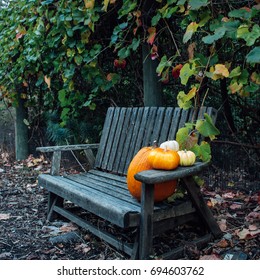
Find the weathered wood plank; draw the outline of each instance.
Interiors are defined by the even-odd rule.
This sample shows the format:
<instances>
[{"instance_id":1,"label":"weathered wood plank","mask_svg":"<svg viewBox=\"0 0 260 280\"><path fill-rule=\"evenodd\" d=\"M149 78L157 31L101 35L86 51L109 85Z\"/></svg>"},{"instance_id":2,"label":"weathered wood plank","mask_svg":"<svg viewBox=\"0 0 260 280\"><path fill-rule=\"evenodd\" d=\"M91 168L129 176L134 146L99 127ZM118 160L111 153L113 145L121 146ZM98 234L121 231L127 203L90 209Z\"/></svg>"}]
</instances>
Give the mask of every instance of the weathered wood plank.
<instances>
[{"instance_id":1,"label":"weathered wood plank","mask_svg":"<svg viewBox=\"0 0 260 280\"><path fill-rule=\"evenodd\" d=\"M181 117L182 110L178 107L174 109L173 117L172 119L172 123L170 125L169 135L168 136L169 140L175 140L176 138L176 134L179 127L179 125L178 124Z\"/></svg>"},{"instance_id":2,"label":"weathered wood plank","mask_svg":"<svg viewBox=\"0 0 260 280\"><path fill-rule=\"evenodd\" d=\"M105 120L103 127L102 133L100 141L100 145L96 156L95 168L100 168L102 164L104 154L106 151L106 146L109 136L110 129L112 124L114 111L114 108L110 107L111 108L108 108Z\"/></svg>"},{"instance_id":3,"label":"weathered wood plank","mask_svg":"<svg viewBox=\"0 0 260 280\"><path fill-rule=\"evenodd\" d=\"M153 247L153 219L154 197L154 186L152 185L148 185L144 184L142 185L141 204L141 214L140 229L140 233L139 231L140 236L139 255L140 259L147 259L148 256L152 253Z\"/></svg>"},{"instance_id":4,"label":"weathered wood plank","mask_svg":"<svg viewBox=\"0 0 260 280\"><path fill-rule=\"evenodd\" d=\"M114 112L112 120L110 124L109 134L107 136L107 140L106 145L102 148L104 149L103 153L103 157L101 165L101 169L106 170L110 170L108 167L110 160L113 161L113 154L115 153L114 144L115 139L116 135L121 133L121 127L118 126L120 112L121 108L114 108Z\"/></svg>"},{"instance_id":5,"label":"weathered wood plank","mask_svg":"<svg viewBox=\"0 0 260 280\"><path fill-rule=\"evenodd\" d=\"M80 150L91 149L96 149L100 146L99 145L98 143L94 144L85 144L71 145L55 146L41 147L37 147L36 149L37 151L47 153L47 152L64 151Z\"/></svg>"},{"instance_id":6,"label":"weathered wood plank","mask_svg":"<svg viewBox=\"0 0 260 280\"><path fill-rule=\"evenodd\" d=\"M51 171L51 175L59 175L60 171L60 167L61 155L61 151L54 151L53 153L52 160Z\"/></svg>"},{"instance_id":7,"label":"weathered wood plank","mask_svg":"<svg viewBox=\"0 0 260 280\"><path fill-rule=\"evenodd\" d=\"M164 182L181 178L188 176L194 175L200 172L210 165L210 163L208 162L196 162L193 166L187 167L182 167L180 166L176 169L171 171L159 170L148 170L140 172L135 175L135 179L147 184L154 184Z\"/></svg>"}]
</instances>

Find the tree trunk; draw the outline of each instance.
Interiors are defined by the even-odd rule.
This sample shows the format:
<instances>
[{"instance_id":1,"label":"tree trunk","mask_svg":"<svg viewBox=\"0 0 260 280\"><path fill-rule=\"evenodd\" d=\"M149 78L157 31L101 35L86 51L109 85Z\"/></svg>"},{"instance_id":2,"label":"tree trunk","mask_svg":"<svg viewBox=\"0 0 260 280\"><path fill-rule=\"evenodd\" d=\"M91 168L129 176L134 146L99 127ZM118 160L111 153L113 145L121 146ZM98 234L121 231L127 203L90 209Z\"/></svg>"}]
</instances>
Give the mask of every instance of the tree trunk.
<instances>
[{"instance_id":1,"label":"tree trunk","mask_svg":"<svg viewBox=\"0 0 260 280\"><path fill-rule=\"evenodd\" d=\"M24 106L25 100L21 98L19 89L18 91L18 104L16 108L15 125L15 142L16 156L16 160L22 160L27 158L29 154L28 141L28 127L24 122L25 118L26 120L28 116L27 108Z\"/></svg>"},{"instance_id":2,"label":"tree trunk","mask_svg":"<svg viewBox=\"0 0 260 280\"><path fill-rule=\"evenodd\" d=\"M161 106L163 103L162 98L162 94L161 83L158 76L156 72L157 67L159 62L156 60L152 60L150 54L150 47L148 43L144 42L142 46L142 50L143 72L143 79L144 101L144 106ZM157 2L151 4L151 0L145 0L143 7L143 23L145 27L151 26L151 19L153 12L156 8Z\"/></svg>"}]
</instances>

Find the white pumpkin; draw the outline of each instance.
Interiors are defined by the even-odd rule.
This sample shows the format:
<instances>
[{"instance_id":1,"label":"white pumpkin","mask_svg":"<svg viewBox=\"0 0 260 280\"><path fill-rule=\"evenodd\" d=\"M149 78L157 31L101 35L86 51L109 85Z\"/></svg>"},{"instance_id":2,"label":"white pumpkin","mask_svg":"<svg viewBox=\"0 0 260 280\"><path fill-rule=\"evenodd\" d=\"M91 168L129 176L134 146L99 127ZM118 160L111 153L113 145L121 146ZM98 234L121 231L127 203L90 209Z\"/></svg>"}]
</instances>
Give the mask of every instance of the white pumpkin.
<instances>
[{"instance_id":1,"label":"white pumpkin","mask_svg":"<svg viewBox=\"0 0 260 280\"><path fill-rule=\"evenodd\" d=\"M164 150L168 150L166 149L171 150L178 151L179 149L179 145L177 141L173 140L169 140L167 141L166 141L162 143L161 142L160 148L163 148Z\"/></svg>"},{"instance_id":2,"label":"white pumpkin","mask_svg":"<svg viewBox=\"0 0 260 280\"><path fill-rule=\"evenodd\" d=\"M178 152L178 153L180 157L180 165L183 166L190 166L194 164L196 160L196 156L194 152L190 151L183 150L179 151Z\"/></svg>"}]
</instances>

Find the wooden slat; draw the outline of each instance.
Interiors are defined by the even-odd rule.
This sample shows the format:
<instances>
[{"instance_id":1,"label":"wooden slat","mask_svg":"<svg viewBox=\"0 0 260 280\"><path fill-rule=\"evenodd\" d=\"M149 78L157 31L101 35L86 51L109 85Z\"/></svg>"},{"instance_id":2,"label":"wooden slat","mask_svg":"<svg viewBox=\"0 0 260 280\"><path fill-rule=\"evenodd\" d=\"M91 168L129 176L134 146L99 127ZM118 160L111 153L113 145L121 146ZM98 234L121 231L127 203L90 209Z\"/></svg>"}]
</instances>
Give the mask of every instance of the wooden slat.
<instances>
[{"instance_id":1,"label":"wooden slat","mask_svg":"<svg viewBox=\"0 0 260 280\"><path fill-rule=\"evenodd\" d=\"M132 144L132 136L134 131L135 123L137 116L138 112L138 108L132 108L131 111L130 119L127 127L126 136L122 150L120 151L117 150L117 147L115 147L117 153L121 154L121 162L119 167L118 170L114 170L112 171L117 172L120 174L125 174L125 168L127 157L129 156L128 152L129 148ZM126 125L128 124L123 124Z\"/></svg>"},{"instance_id":2,"label":"wooden slat","mask_svg":"<svg viewBox=\"0 0 260 280\"><path fill-rule=\"evenodd\" d=\"M121 173L117 171L120 169L119 168L122 164L122 154L116 151L123 151L125 143L125 139L127 138L128 128L128 127L130 120L131 112L132 110L128 108L122 108L121 111L121 125L122 127L120 135L118 132L118 139L117 148L115 151L115 153L113 165L111 168L111 170L115 170L115 172Z\"/></svg>"},{"instance_id":3,"label":"wooden slat","mask_svg":"<svg viewBox=\"0 0 260 280\"><path fill-rule=\"evenodd\" d=\"M158 144L159 140L161 129L163 125L164 120L164 116L165 108L163 107L158 107L157 110L154 123L153 132L150 139L150 143L153 143L153 141L157 141Z\"/></svg>"},{"instance_id":4,"label":"wooden slat","mask_svg":"<svg viewBox=\"0 0 260 280\"><path fill-rule=\"evenodd\" d=\"M142 108L138 108L135 113L136 113L136 116L133 122L131 134L131 139L129 136L130 141L126 141L126 147L124 147L124 153L127 147L127 151L126 156L122 158L126 161L124 163L123 174L126 174L129 164L133 157L136 151L136 147L140 146L139 145L138 141L137 143L138 135L142 127L141 126L143 123L143 113L144 109Z\"/></svg>"},{"instance_id":5,"label":"wooden slat","mask_svg":"<svg viewBox=\"0 0 260 280\"><path fill-rule=\"evenodd\" d=\"M124 108L119 109L118 107L117 114L114 115L114 118L118 118L117 126L114 129L114 137L112 141L112 139L108 140L111 141L110 149L110 153L107 153L107 158L104 158L104 161L108 161L107 162L106 168L103 164L101 168L105 168L107 170L114 170L113 165L114 167L114 162L117 156L120 152L121 151L120 148L123 149L123 146L120 146L119 148L119 144L123 141L125 130L124 132L125 117L126 109ZM114 149L114 147L117 147L117 149Z\"/></svg>"},{"instance_id":6,"label":"wooden slat","mask_svg":"<svg viewBox=\"0 0 260 280\"><path fill-rule=\"evenodd\" d=\"M111 108L108 108L105 121L103 127L102 134L98 151L96 157L95 167L97 167L97 168L101 166L107 143L108 139L108 136L111 128L111 124L113 120L113 118L114 108L110 107Z\"/></svg>"},{"instance_id":7,"label":"wooden slat","mask_svg":"<svg viewBox=\"0 0 260 280\"><path fill-rule=\"evenodd\" d=\"M170 125L169 135L168 136L169 140L175 140L176 138L176 134L179 126L178 125L179 121L181 117L181 114L182 110L178 107L174 109L173 117L172 119L172 123Z\"/></svg>"},{"instance_id":8,"label":"wooden slat","mask_svg":"<svg viewBox=\"0 0 260 280\"><path fill-rule=\"evenodd\" d=\"M104 147L104 153L101 165L101 168L105 170L109 170L108 167L110 160L112 161L113 161L113 154L115 153L114 144L115 138L117 134L121 134L121 127L118 126L118 123L120 123L119 117L121 109L122 108L115 108L111 124L109 133L107 137L107 142L105 146ZM112 156L112 160L111 159Z\"/></svg>"},{"instance_id":9,"label":"wooden slat","mask_svg":"<svg viewBox=\"0 0 260 280\"><path fill-rule=\"evenodd\" d=\"M167 141L168 140L172 140L174 139L169 139L170 130L171 126L173 120L174 108L168 107L170 108L166 108L165 113L164 120L161 129L160 134L158 139L158 143L159 145L163 142Z\"/></svg>"}]
</instances>

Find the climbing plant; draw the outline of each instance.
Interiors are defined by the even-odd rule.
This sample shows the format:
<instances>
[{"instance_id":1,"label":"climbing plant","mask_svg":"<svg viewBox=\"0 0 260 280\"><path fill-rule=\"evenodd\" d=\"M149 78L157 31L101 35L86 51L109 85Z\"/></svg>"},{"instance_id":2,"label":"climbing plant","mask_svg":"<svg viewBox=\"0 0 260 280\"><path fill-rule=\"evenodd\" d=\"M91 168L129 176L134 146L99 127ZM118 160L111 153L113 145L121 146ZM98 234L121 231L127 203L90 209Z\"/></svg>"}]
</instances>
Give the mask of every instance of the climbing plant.
<instances>
[{"instance_id":1,"label":"climbing plant","mask_svg":"<svg viewBox=\"0 0 260 280\"><path fill-rule=\"evenodd\" d=\"M1 95L11 106L17 103L17 85L25 88L21 95L26 101L25 105L32 109L30 114L40 116L45 112L55 112L56 125L66 129L71 119L82 119L82 116L105 103L142 105L142 74L140 70L144 61L149 59L158 61L156 72L165 88L174 88L174 94L166 95L170 104L169 97L174 98L179 107L186 109L192 106L196 108L204 105L207 100L214 100L218 91L229 123L232 128L232 106L244 106L244 102L254 110L258 110L250 100L255 100L259 94L260 75L259 66L260 51L259 42L260 33L259 20L260 9L258 1L177 0L162 0L148 1L128 0L88 0L80 1L70 0L20 1L14 0L0 10L0 87ZM141 50L143 44L149 46L150 54L142 59ZM211 120L206 118L207 127L211 129ZM193 129L200 130L200 126L193 123ZM219 132L215 130L213 134L207 135L213 138ZM252 119L251 124L259 123L258 119Z\"/></svg>"}]
</instances>

